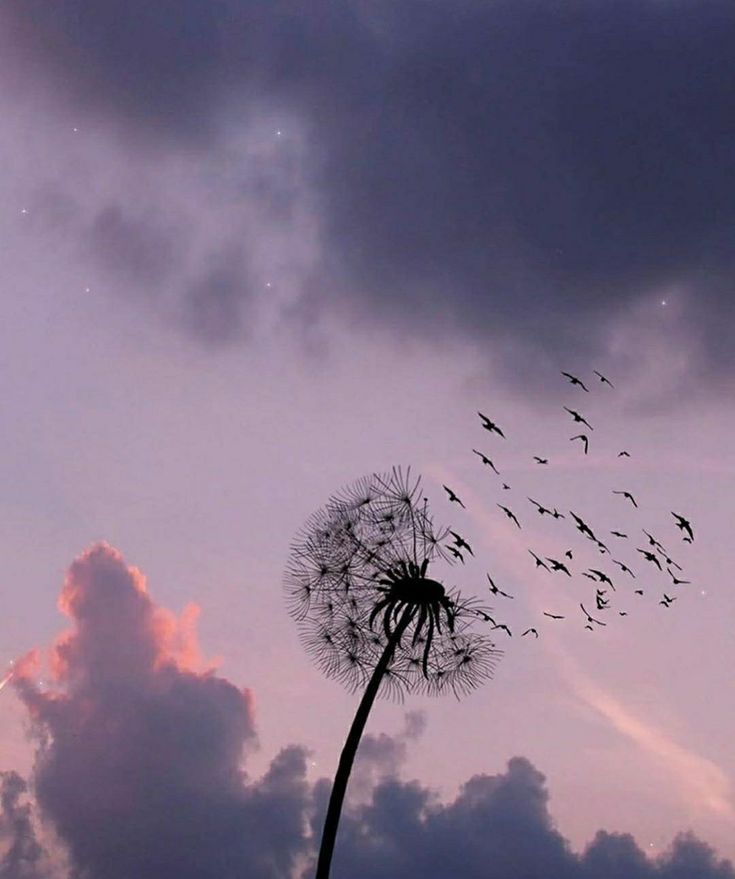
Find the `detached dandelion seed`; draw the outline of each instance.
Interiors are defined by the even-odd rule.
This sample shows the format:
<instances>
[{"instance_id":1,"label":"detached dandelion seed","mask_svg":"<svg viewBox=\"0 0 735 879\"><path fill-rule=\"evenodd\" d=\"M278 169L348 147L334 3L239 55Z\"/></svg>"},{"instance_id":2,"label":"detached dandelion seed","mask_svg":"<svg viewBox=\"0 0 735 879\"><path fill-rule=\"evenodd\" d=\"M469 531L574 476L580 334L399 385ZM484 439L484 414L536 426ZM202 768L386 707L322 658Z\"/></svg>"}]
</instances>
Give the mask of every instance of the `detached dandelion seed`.
<instances>
[{"instance_id":1,"label":"detached dandelion seed","mask_svg":"<svg viewBox=\"0 0 735 879\"><path fill-rule=\"evenodd\" d=\"M365 688L340 758L327 811L315 879L328 878L341 809L354 757L373 702L378 694L400 699L407 693L421 692L434 696L449 690L460 698L490 678L501 653L486 635L470 630L485 609L428 575L430 563L451 563L444 545L450 530L435 529L418 478L412 478L409 470L394 469L389 473L366 476L332 497L323 508L312 515L294 541L284 579L287 602L307 652L327 676L339 680L352 691Z\"/></svg>"}]
</instances>

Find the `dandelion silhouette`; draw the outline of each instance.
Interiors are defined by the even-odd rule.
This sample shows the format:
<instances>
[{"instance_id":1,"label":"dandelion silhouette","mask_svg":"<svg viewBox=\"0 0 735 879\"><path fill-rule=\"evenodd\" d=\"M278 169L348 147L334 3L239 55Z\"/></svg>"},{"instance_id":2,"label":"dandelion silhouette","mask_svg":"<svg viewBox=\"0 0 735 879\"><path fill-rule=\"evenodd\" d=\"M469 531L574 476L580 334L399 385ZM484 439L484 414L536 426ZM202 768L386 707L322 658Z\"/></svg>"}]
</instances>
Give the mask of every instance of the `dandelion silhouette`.
<instances>
[{"instance_id":1,"label":"dandelion silhouette","mask_svg":"<svg viewBox=\"0 0 735 879\"><path fill-rule=\"evenodd\" d=\"M459 698L490 678L501 653L487 636L471 630L472 625L486 613L473 598L464 598L428 575L430 564L437 562L451 563L444 545L449 529L435 529L418 479L396 467L389 473L368 475L332 497L323 508L312 515L295 540L285 575L285 588L291 615L296 619L305 648L325 674L340 681L353 691L365 688L341 755L326 815L315 879L328 878L340 814L353 761L373 702L378 694L401 698L407 693L439 694L450 690Z\"/></svg>"}]
</instances>

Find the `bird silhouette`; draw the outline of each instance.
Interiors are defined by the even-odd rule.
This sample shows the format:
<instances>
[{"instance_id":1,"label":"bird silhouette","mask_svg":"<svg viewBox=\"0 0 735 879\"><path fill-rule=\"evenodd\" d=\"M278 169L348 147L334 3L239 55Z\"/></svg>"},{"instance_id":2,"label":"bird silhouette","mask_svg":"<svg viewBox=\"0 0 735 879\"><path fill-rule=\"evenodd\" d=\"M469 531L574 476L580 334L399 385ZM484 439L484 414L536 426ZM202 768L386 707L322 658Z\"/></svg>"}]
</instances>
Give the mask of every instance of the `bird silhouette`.
<instances>
[{"instance_id":1,"label":"bird silhouette","mask_svg":"<svg viewBox=\"0 0 735 879\"><path fill-rule=\"evenodd\" d=\"M456 532L450 529L449 533L454 537L455 546L460 550L466 549L470 555L474 556L474 553L470 544L460 535Z\"/></svg>"},{"instance_id":2,"label":"bird silhouette","mask_svg":"<svg viewBox=\"0 0 735 879\"><path fill-rule=\"evenodd\" d=\"M533 550L528 549L528 551L532 556L534 558L536 567L541 567L548 571L549 569L545 562L532 551Z\"/></svg>"},{"instance_id":3,"label":"bird silhouette","mask_svg":"<svg viewBox=\"0 0 735 879\"><path fill-rule=\"evenodd\" d=\"M502 624L497 624L492 627L494 629L499 629L503 630L507 633L509 637L513 637L511 631L507 625L500 623Z\"/></svg>"},{"instance_id":4,"label":"bird silhouette","mask_svg":"<svg viewBox=\"0 0 735 879\"><path fill-rule=\"evenodd\" d=\"M598 578L599 582L605 583L609 584L612 589L615 590L615 587L611 579L605 572L595 569L589 568L588 570Z\"/></svg>"},{"instance_id":5,"label":"bird silhouette","mask_svg":"<svg viewBox=\"0 0 735 879\"><path fill-rule=\"evenodd\" d=\"M528 500L535 505L540 515L548 514L553 515L551 511L538 502L528 496Z\"/></svg>"},{"instance_id":6,"label":"bird silhouette","mask_svg":"<svg viewBox=\"0 0 735 879\"><path fill-rule=\"evenodd\" d=\"M597 594L596 599L596 609L599 611L606 610L609 606L609 600L605 599L601 596Z\"/></svg>"},{"instance_id":7,"label":"bird silhouette","mask_svg":"<svg viewBox=\"0 0 735 879\"><path fill-rule=\"evenodd\" d=\"M482 413L478 411L477 413L483 422L482 426L489 431L496 433L505 439L505 435L499 426Z\"/></svg>"},{"instance_id":8,"label":"bird silhouette","mask_svg":"<svg viewBox=\"0 0 735 879\"><path fill-rule=\"evenodd\" d=\"M526 636L524 635L533 634L537 639L539 636L537 631L534 627L530 627L522 633L521 637Z\"/></svg>"},{"instance_id":9,"label":"bird silhouette","mask_svg":"<svg viewBox=\"0 0 735 879\"><path fill-rule=\"evenodd\" d=\"M683 570L682 566L669 557L665 552L658 552L663 558L667 565L674 567L681 572Z\"/></svg>"},{"instance_id":10,"label":"bird silhouette","mask_svg":"<svg viewBox=\"0 0 735 879\"><path fill-rule=\"evenodd\" d=\"M443 484L442 486L447 493L449 498L449 501L457 503L464 509L466 509L465 505L452 489L447 486Z\"/></svg>"},{"instance_id":11,"label":"bird silhouette","mask_svg":"<svg viewBox=\"0 0 735 879\"><path fill-rule=\"evenodd\" d=\"M511 487L506 483L503 483L502 485L502 489L505 490L510 490Z\"/></svg>"},{"instance_id":12,"label":"bird silhouette","mask_svg":"<svg viewBox=\"0 0 735 879\"><path fill-rule=\"evenodd\" d=\"M510 519L515 522L518 528L522 528L521 527L520 523L514 513L507 507L500 504L496 504L506 515Z\"/></svg>"},{"instance_id":13,"label":"bird silhouette","mask_svg":"<svg viewBox=\"0 0 735 879\"><path fill-rule=\"evenodd\" d=\"M498 588L495 583L488 573L485 574L489 582L489 587L492 594L501 596L509 599L513 599L515 597Z\"/></svg>"},{"instance_id":14,"label":"bird silhouette","mask_svg":"<svg viewBox=\"0 0 735 879\"><path fill-rule=\"evenodd\" d=\"M565 516L559 512L555 507L551 515L555 519L561 519L565 518Z\"/></svg>"},{"instance_id":15,"label":"bird silhouette","mask_svg":"<svg viewBox=\"0 0 735 879\"><path fill-rule=\"evenodd\" d=\"M582 388L583 391L589 392L589 390L581 380L577 377L565 371L561 371L561 374L568 379L568 380L572 385L576 385Z\"/></svg>"},{"instance_id":16,"label":"bird silhouette","mask_svg":"<svg viewBox=\"0 0 735 879\"><path fill-rule=\"evenodd\" d=\"M453 546L448 546L447 549L453 556L464 564L465 560L463 555L457 547Z\"/></svg>"},{"instance_id":17,"label":"bird silhouette","mask_svg":"<svg viewBox=\"0 0 735 879\"><path fill-rule=\"evenodd\" d=\"M663 545L651 534L644 528L642 528L643 533L647 536L650 545L661 550L663 552L665 551Z\"/></svg>"},{"instance_id":18,"label":"bird silhouette","mask_svg":"<svg viewBox=\"0 0 735 879\"><path fill-rule=\"evenodd\" d=\"M538 456L533 456L534 461L539 464L544 465L548 464L549 463L547 458L542 458Z\"/></svg>"},{"instance_id":19,"label":"bird silhouette","mask_svg":"<svg viewBox=\"0 0 735 879\"><path fill-rule=\"evenodd\" d=\"M597 541L597 539L591 528L577 514L570 510L570 514L575 521L578 530L590 539Z\"/></svg>"},{"instance_id":20,"label":"bird silhouette","mask_svg":"<svg viewBox=\"0 0 735 879\"><path fill-rule=\"evenodd\" d=\"M578 412L565 406L563 408L570 414L576 423L581 423L588 427L591 431L593 429L589 422Z\"/></svg>"},{"instance_id":21,"label":"bird silhouette","mask_svg":"<svg viewBox=\"0 0 735 879\"><path fill-rule=\"evenodd\" d=\"M573 437L570 437L570 441L579 440L583 441L584 453L588 455L589 439L586 434L580 434Z\"/></svg>"},{"instance_id":22,"label":"bird silhouette","mask_svg":"<svg viewBox=\"0 0 735 879\"><path fill-rule=\"evenodd\" d=\"M565 553L565 557L566 557L571 560L573 559L573 555L571 550L567 550Z\"/></svg>"},{"instance_id":23,"label":"bird silhouette","mask_svg":"<svg viewBox=\"0 0 735 879\"><path fill-rule=\"evenodd\" d=\"M600 626L606 626L607 624L603 621L598 620L590 615L588 611L587 611L584 606L580 601L580 607L585 615L589 623L594 623Z\"/></svg>"},{"instance_id":24,"label":"bird silhouette","mask_svg":"<svg viewBox=\"0 0 735 879\"><path fill-rule=\"evenodd\" d=\"M604 553L610 554L610 550L601 540L597 539L596 543L601 554L606 554Z\"/></svg>"},{"instance_id":25,"label":"bird silhouette","mask_svg":"<svg viewBox=\"0 0 735 879\"><path fill-rule=\"evenodd\" d=\"M637 548L637 551L643 555L646 560L651 562L657 566L660 571L662 570L661 564L657 556L653 553L647 550L643 549Z\"/></svg>"},{"instance_id":26,"label":"bird silhouette","mask_svg":"<svg viewBox=\"0 0 735 879\"><path fill-rule=\"evenodd\" d=\"M594 374L597 375L601 383L609 385L612 389L614 386L610 380L597 370L593 370Z\"/></svg>"},{"instance_id":27,"label":"bird silhouette","mask_svg":"<svg viewBox=\"0 0 735 879\"><path fill-rule=\"evenodd\" d=\"M634 594L641 596L643 596L644 592L642 589L638 589L640 590L634 590Z\"/></svg>"},{"instance_id":28,"label":"bird silhouette","mask_svg":"<svg viewBox=\"0 0 735 879\"><path fill-rule=\"evenodd\" d=\"M618 453L617 457L630 457L630 453L626 450L622 450Z\"/></svg>"},{"instance_id":29,"label":"bird silhouette","mask_svg":"<svg viewBox=\"0 0 735 879\"><path fill-rule=\"evenodd\" d=\"M672 583L674 586L683 585L690 585L691 581L686 580L682 579L676 577L671 570L667 568L667 572L668 572L672 579Z\"/></svg>"},{"instance_id":30,"label":"bird silhouette","mask_svg":"<svg viewBox=\"0 0 735 879\"><path fill-rule=\"evenodd\" d=\"M571 573L567 567L564 563L558 560L546 556L546 560L550 563L552 571L556 572L561 571L571 578Z\"/></svg>"},{"instance_id":31,"label":"bird silhouette","mask_svg":"<svg viewBox=\"0 0 735 879\"><path fill-rule=\"evenodd\" d=\"M472 450L475 454L479 456L483 464L490 467L495 473L499 475L499 472L491 459L489 458L483 453L473 448Z\"/></svg>"},{"instance_id":32,"label":"bird silhouette","mask_svg":"<svg viewBox=\"0 0 735 879\"><path fill-rule=\"evenodd\" d=\"M668 608L676 600L676 596L674 597L670 597L664 593L663 598L658 604L663 605Z\"/></svg>"},{"instance_id":33,"label":"bird silhouette","mask_svg":"<svg viewBox=\"0 0 735 879\"><path fill-rule=\"evenodd\" d=\"M619 616L626 616L629 614L625 611L619 611Z\"/></svg>"},{"instance_id":34,"label":"bird silhouette","mask_svg":"<svg viewBox=\"0 0 735 879\"><path fill-rule=\"evenodd\" d=\"M610 533L614 536L618 537L619 538L628 538L628 535L619 531L613 530Z\"/></svg>"},{"instance_id":35,"label":"bird silhouette","mask_svg":"<svg viewBox=\"0 0 735 879\"><path fill-rule=\"evenodd\" d=\"M597 582L596 578L593 574L586 572L582 572L582 576Z\"/></svg>"},{"instance_id":36,"label":"bird silhouette","mask_svg":"<svg viewBox=\"0 0 735 879\"><path fill-rule=\"evenodd\" d=\"M629 491L621 490L612 490L612 493L623 496L627 499L630 500L634 507L639 507L633 495Z\"/></svg>"},{"instance_id":37,"label":"bird silhouette","mask_svg":"<svg viewBox=\"0 0 735 879\"><path fill-rule=\"evenodd\" d=\"M628 573L631 577L635 578L635 573L623 562L612 558L612 562L618 566L623 572Z\"/></svg>"},{"instance_id":38,"label":"bird silhouette","mask_svg":"<svg viewBox=\"0 0 735 879\"><path fill-rule=\"evenodd\" d=\"M672 512L672 516L676 519L676 526L688 536L690 542L692 542L694 538L691 522L678 513Z\"/></svg>"},{"instance_id":39,"label":"bird silhouette","mask_svg":"<svg viewBox=\"0 0 735 879\"><path fill-rule=\"evenodd\" d=\"M553 614L548 612L543 612L544 616L545 616L552 619L557 620L565 619L565 616L557 614Z\"/></svg>"}]
</instances>

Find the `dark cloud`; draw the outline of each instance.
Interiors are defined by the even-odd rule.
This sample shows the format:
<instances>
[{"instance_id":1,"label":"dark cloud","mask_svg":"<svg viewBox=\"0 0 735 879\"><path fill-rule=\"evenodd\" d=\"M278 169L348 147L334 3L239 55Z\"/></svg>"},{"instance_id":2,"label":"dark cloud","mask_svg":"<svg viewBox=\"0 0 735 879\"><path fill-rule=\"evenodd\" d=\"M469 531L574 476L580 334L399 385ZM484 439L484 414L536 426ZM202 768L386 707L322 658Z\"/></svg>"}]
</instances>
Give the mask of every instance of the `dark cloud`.
<instances>
[{"instance_id":1,"label":"dark cloud","mask_svg":"<svg viewBox=\"0 0 735 879\"><path fill-rule=\"evenodd\" d=\"M733 366L732 230L735 226L735 179L730 171L735 151L735 117L731 97L735 84L735 10L729 0L590 0L584 3L507 0L492 3L409 0L403 3L305 2L264 4L242 0L159 2L6 0L0 14L39 65L56 73L78 97L119 115L158 142L213 136L224 104L291 112L307 126L314 188L320 201L324 259L311 280L310 308L348 308L364 322L377 320L429 338L450 333L485 346L490 353L534 353L537 359L605 359L611 323L641 299L667 289L680 306L678 324L693 348L692 370ZM197 295L205 336L218 337L221 307L208 314L206 287ZM217 284L211 298L223 301Z\"/></svg>"},{"instance_id":2,"label":"dark cloud","mask_svg":"<svg viewBox=\"0 0 735 879\"><path fill-rule=\"evenodd\" d=\"M293 745L279 752L262 778L248 781L242 763L255 743L253 702L249 691L239 689L201 664L195 636L196 609L188 608L179 620L152 602L142 575L109 546L98 543L72 563L63 588L60 607L71 619L73 629L58 640L51 654L53 681L47 689L36 685L33 656L15 664L13 684L29 712L37 745L32 788L41 815L53 825L66 849L71 879L195 879L291 879L295 874L310 879L330 786L325 778L310 786L305 777L305 749ZM691 834L678 836L667 853L648 860L632 837L601 831L583 853L575 854L553 823L544 776L525 758L513 757L503 772L469 778L452 801L441 802L429 788L401 778L402 765L423 728L423 715L412 713L400 735L368 734L364 738L354 777L362 795L348 798L335 853L334 874L360 879L511 879L547 875L560 879L735 879L733 868ZM0 777L0 879L51 879L52 872L34 829L25 783L15 772ZM62 861L53 875L66 875Z\"/></svg>"}]
</instances>

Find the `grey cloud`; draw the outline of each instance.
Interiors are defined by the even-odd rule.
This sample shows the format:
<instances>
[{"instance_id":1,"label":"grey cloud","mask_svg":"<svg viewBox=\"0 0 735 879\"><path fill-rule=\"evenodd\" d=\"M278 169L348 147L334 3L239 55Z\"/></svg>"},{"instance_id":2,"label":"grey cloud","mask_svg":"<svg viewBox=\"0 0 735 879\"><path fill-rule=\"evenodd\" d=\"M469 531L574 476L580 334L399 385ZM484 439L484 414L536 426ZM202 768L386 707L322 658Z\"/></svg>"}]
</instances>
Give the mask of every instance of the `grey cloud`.
<instances>
[{"instance_id":1,"label":"grey cloud","mask_svg":"<svg viewBox=\"0 0 735 879\"><path fill-rule=\"evenodd\" d=\"M592 0L574 5L522 0L483 3L412 0L403 3L309 2L262 4L240 0L156 4L36 0L7 0L0 14L28 39L57 35L34 55L39 65L56 70L72 89L159 142L215 138L217 115L226 104L288 111L305 124L323 235L323 259L304 288L321 291L308 299L311 308L348 309L364 323L375 321L428 339L450 333L496 354L511 355L509 373L531 354L537 362L605 360L611 323L661 288L677 287L681 308L677 326L692 349L693 372L733 368L732 230L735 225L733 70L735 9L725 0ZM246 286L213 285L210 295L205 284L192 294L206 339L230 338L221 328Z\"/></svg>"},{"instance_id":2,"label":"grey cloud","mask_svg":"<svg viewBox=\"0 0 735 879\"><path fill-rule=\"evenodd\" d=\"M15 771L0 772L0 879L43 879L47 874L46 852L36 836L36 830L32 819L31 804L25 797L27 793L27 784Z\"/></svg>"}]
</instances>

